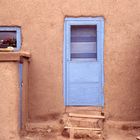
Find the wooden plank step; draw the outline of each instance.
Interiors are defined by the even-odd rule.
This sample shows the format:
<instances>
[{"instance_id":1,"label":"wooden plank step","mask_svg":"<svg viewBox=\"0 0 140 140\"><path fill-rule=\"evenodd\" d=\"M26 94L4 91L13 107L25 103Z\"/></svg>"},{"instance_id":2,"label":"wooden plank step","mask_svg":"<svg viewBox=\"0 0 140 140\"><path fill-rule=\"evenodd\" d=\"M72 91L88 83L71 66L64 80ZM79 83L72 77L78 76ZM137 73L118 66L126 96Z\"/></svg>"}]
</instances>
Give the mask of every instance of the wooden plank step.
<instances>
[{"instance_id":1,"label":"wooden plank step","mask_svg":"<svg viewBox=\"0 0 140 140\"><path fill-rule=\"evenodd\" d=\"M105 119L105 116L95 115L91 115L81 114L73 113L69 113L69 117L75 117L82 118L86 118L99 119Z\"/></svg>"},{"instance_id":2,"label":"wooden plank step","mask_svg":"<svg viewBox=\"0 0 140 140\"><path fill-rule=\"evenodd\" d=\"M99 128L103 128L103 119L97 119L85 118L87 119L83 118L69 117L68 121L67 122L68 126L74 126L78 127L76 126L81 127L88 127L91 126L89 127Z\"/></svg>"},{"instance_id":3,"label":"wooden plank step","mask_svg":"<svg viewBox=\"0 0 140 140\"><path fill-rule=\"evenodd\" d=\"M66 129L81 130L87 130L98 131L102 131L102 129L98 128L92 128L80 127L76 127L68 126L63 127Z\"/></svg>"},{"instance_id":4,"label":"wooden plank step","mask_svg":"<svg viewBox=\"0 0 140 140\"><path fill-rule=\"evenodd\" d=\"M99 121L99 119L94 118L96 119L86 118L73 117L69 117L69 121L74 121L87 122L94 122L92 123L96 122L95 123Z\"/></svg>"},{"instance_id":5,"label":"wooden plank step","mask_svg":"<svg viewBox=\"0 0 140 140\"><path fill-rule=\"evenodd\" d=\"M86 114L95 115L99 115L103 114L104 111L102 107L91 107L87 106L89 107L66 107L66 112L69 113L73 113Z\"/></svg>"},{"instance_id":6,"label":"wooden plank step","mask_svg":"<svg viewBox=\"0 0 140 140\"><path fill-rule=\"evenodd\" d=\"M73 111L72 113L72 111L68 113L82 114L95 115L99 116L97 115L101 116L102 114L102 112L96 111L84 111L80 110L82 111Z\"/></svg>"}]
</instances>

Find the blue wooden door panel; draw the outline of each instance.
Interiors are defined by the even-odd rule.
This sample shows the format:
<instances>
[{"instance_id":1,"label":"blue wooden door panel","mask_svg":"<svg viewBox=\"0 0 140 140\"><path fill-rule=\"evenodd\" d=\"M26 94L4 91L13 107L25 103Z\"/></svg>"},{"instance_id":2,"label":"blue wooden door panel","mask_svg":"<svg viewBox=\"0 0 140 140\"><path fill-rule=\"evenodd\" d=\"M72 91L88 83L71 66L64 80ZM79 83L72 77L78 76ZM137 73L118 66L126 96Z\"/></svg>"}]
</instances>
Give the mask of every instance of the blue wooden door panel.
<instances>
[{"instance_id":1,"label":"blue wooden door panel","mask_svg":"<svg viewBox=\"0 0 140 140\"><path fill-rule=\"evenodd\" d=\"M100 69L101 67L100 63L96 62L78 62L80 63L76 62L72 62L68 63L68 81L71 82L76 82L74 83L81 82L99 82L100 73Z\"/></svg>"},{"instance_id":2,"label":"blue wooden door panel","mask_svg":"<svg viewBox=\"0 0 140 140\"><path fill-rule=\"evenodd\" d=\"M68 97L67 99L68 105L87 105L85 106L90 105L98 105L99 99L99 94L98 96L99 88L99 84L95 83L76 83L78 84L72 83L74 84L69 84Z\"/></svg>"},{"instance_id":3,"label":"blue wooden door panel","mask_svg":"<svg viewBox=\"0 0 140 140\"><path fill-rule=\"evenodd\" d=\"M87 105L94 106L103 106L104 104L103 86L104 82L103 73L103 36L104 32L103 31L104 25L103 18L66 18L65 23L65 25L64 30L65 28L64 45L65 49L64 54L64 87L65 101L65 105L72 106L89 106Z\"/></svg>"}]
</instances>

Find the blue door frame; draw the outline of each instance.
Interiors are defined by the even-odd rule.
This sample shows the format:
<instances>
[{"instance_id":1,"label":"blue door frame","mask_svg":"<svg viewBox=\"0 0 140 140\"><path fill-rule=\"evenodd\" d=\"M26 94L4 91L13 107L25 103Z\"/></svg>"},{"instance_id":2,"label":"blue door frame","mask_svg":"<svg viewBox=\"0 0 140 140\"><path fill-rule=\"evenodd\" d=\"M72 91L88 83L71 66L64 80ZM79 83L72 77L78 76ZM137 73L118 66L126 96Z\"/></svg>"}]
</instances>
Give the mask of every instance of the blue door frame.
<instances>
[{"instance_id":1,"label":"blue door frame","mask_svg":"<svg viewBox=\"0 0 140 140\"><path fill-rule=\"evenodd\" d=\"M95 18L65 18L64 29L64 70L63 68L64 75L63 73L64 81L64 102L66 106L104 106L104 95L103 91L104 81L104 73L103 58L104 38L104 19L101 17L97 17ZM84 62L72 62L71 59L71 53L70 55L71 49L71 44L70 46L71 40L71 26L73 26L74 25L96 25L97 29L97 61L95 62L88 61ZM84 79L84 85L78 83L78 81ZM76 81L75 84L71 83L75 81ZM85 91L86 92L83 92L83 88ZM84 88L82 87L86 87L87 89ZM85 68L88 67L88 69ZM95 94L94 92L95 89ZM89 95L86 94L91 94Z\"/></svg>"}]
</instances>

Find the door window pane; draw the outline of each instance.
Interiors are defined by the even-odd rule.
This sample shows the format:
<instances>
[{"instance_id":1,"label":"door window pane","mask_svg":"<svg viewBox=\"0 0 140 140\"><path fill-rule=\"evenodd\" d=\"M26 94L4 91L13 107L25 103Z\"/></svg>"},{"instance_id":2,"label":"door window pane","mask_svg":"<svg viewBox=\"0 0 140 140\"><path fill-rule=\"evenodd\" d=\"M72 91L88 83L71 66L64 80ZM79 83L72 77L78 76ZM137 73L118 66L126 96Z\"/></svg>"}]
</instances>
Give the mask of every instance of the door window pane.
<instances>
[{"instance_id":1,"label":"door window pane","mask_svg":"<svg viewBox=\"0 0 140 140\"><path fill-rule=\"evenodd\" d=\"M72 26L71 27L71 60L96 60L97 58L97 29L96 25L74 25Z\"/></svg>"}]
</instances>

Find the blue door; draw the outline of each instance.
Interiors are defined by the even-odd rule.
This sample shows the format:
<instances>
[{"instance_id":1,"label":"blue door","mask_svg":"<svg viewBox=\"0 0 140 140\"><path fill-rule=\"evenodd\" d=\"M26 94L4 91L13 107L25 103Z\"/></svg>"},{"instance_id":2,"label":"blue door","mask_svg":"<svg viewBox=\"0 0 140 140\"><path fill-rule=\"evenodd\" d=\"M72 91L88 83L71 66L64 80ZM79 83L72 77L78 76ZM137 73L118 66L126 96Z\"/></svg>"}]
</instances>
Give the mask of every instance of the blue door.
<instances>
[{"instance_id":1,"label":"blue door","mask_svg":"<svg viewBox=\"0 0 140 140\"><path fill-rule=\"evenodd\" d=\"M70 106L103 106L104 102L103 89L104 78L103 73L103 48L104 26L104 22L103 18L65 18L64 48L64 89L65 101L65 105Z\"/></svg>"}]
</instances>

